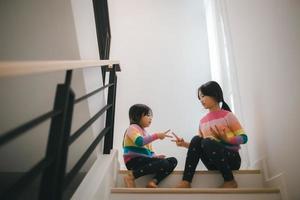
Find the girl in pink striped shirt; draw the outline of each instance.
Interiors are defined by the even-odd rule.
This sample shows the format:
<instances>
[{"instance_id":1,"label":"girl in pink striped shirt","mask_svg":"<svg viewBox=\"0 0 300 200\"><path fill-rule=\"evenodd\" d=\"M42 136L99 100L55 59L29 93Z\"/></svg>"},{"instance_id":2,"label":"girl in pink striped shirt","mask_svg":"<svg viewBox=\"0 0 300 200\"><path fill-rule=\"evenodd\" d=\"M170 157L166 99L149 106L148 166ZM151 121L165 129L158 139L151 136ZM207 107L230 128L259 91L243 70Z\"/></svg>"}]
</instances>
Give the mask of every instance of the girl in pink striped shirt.
<instances>
[{"instance_id":1,"label":"girl in pink striped shirt","mask_svg":"<svg viewBox=\"0 0 300 200\"><path fill-rule=\"evenodd\" d=\"M200 159L208 170L219 170L224 179L224 183L219 187L226 188L234 188L238 187L231 170L239 170L241 163L241 159L239 154L240 144L245 144L248 139L241 125L224 100L222 90L218 83L214 81L210 81L198 88L198 97L204 108L210 111L200 120L199 131L199 135L193 137L190 143L186 142L181 138L177 137L175 141L177 145L188 148L188 150L183 177L178 187L183 188L187 188L191 187L191 183L195 172L196 167ZM220 103L222 103L222 107L220 107Z\"/></svg>"}]
</instances>

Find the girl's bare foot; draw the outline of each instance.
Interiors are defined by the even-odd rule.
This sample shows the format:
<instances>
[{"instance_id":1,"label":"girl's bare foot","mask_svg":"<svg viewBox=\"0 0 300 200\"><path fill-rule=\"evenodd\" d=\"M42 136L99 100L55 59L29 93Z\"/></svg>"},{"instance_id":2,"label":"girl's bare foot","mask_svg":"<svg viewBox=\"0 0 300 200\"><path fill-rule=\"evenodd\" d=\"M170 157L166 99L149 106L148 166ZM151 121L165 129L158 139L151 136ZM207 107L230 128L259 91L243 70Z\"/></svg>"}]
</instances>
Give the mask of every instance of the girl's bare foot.
<instances>
[{"instance_id":1,"label":"girl's bare foot","mask_svg":"<svg viewBox=\"0 0 300 200\"><path fill-rule=\"evenodd\" d=\"M223 183L224 184L219 187L221 188L237 188L238 186L237 182L234 180L230 180L232 181L226 181Z\"/></svg>"},{"instance_id":2,"label":"girl's bare foot","mask_svg":"<svg viewBox=\"0 0 300 200\"><path fill-rule=\"evenodd\" d=\"M123 177L125 185L127 188L134 188L136 187L135 183L135 179L131 171L128 173L129 174Z\"/></svg>"},{"instance_id":3,"label":"girl's bare foot","mask_svg":"<svg viewBox=\"0 0 300 200\"><path fill-rule=\"evenodd\" d=\"M187 181L183 180L182 180L176 188L191 188L191 183Z\"/></svg>"},{"instance_id":4,"label":"girl's bare foot","mask_svg":"<svg viewBox=\"0 0 300 200\"><path fill-rule=\"evenodd\" d=\"M157 188L158 186L157 187L157 182L155 180L151 180L151 182L150 180L146 186L148 188Z\"/></svg>"}]
</instances>

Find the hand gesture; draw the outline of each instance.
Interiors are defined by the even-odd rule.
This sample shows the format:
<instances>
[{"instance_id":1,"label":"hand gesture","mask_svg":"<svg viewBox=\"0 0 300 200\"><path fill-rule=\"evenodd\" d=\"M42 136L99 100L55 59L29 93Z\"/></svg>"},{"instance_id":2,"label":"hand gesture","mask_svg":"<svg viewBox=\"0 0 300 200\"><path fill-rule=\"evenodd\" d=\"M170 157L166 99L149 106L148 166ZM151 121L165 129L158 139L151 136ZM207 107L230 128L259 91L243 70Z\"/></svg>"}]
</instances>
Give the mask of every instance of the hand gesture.
<instances>
[{"instance_id":1,"label":"hand gesture","mask_svg":"<svg viewBox=\"0 0 300 200\"><path fill-rule=\"evenodd\" d=\"M203 134L201 130L199 130L198 133L199 136L203 138Z\"/></svg>"},{"instance_id":2,"label":"hand gesture","mask_svg":"<svg viewBox=\"0 0 300 200\"><path fill-rule=\"evenodd\" d=\"M172 132L173 136L177 139L175 140L171 140L172 142L176 142L176 145L180 147L188 147L189 145L189 144L185 142L183 138L178 137L174 132Z\"/></svg>"},{"instance_id":3,"label":"hand gesture","mask_svg":"<svg viewBox=\"0 0 300 200\"><path fill-rule=\"evenodd\" d=\"M164 132L158 133L157 134L158 138L162 140L166 138L167 137L172 138L172 136L168 135L168 134L170 130L170 129Z\"/></svg>"},{"instance_id":4,"label":"hand gesture","mask_svg":"<svg viewBox=\"0 0 300 200\"><path fill-rule=\"evenodd\" d=\"M228 141L228 138L226 132L225 133L225 128L218 128L215 124L215 128L214 130L211 126L210 129L213 137L214 136L216 138L217 138L226 142Z\"/></svg>"}]
</instances>

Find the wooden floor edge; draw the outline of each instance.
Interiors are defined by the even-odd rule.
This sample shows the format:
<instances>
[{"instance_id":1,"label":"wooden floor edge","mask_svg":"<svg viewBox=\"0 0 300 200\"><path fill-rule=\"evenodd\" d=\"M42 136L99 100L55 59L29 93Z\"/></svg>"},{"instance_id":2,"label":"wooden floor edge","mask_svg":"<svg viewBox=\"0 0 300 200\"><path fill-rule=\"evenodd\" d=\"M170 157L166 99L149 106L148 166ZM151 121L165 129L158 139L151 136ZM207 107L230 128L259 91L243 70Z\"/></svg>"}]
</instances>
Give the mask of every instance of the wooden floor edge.
<instances>
[{"instance_id":1,"label":"wooden floor edge","mask_svg":"<svg viewBox=\"0 0 300 200\"><path fill-rule=\"evenodd\" d=\"M237 170L233 171L233 174L259 174L261 173L260 170L255 169L251 170L247 169L248 170ZM216 171L202 170L199 170L198 172L197 170L195 174L217 174L220 172ZM183 174L183 170L175 170L171 173L174 174ZM129 172L126 170L119 170L119 174L125 174Z\"/></svg>"},{"instance_id":2,"label":"wooden floor edge","mask_svg":"<svg viewBox=\"0 0 300 200\"><path fill-rule=\"evenodd\" d=\"M176 188L155 188L157 189L149 188L112 188L110 193L139 193L166 194L176 193L181 194L198 194L196 193L203 194L247 194L268 193L280 193L280 190L276 188L243 188L229 189L209 188L190 188L186 189Z\"/></svg>"}]
</instances>

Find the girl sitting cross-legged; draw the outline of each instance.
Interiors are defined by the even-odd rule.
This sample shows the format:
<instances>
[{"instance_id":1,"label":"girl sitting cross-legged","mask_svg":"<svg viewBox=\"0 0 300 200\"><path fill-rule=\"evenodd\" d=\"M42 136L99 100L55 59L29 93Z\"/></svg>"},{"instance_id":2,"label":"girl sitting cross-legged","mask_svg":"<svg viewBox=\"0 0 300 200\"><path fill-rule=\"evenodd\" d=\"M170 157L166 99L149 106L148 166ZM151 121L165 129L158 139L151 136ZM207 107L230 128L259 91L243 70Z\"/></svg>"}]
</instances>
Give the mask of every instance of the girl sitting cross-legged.
<instances>
[{"instance_id":1,"label":"girl sitting cross-legged","mask_svg":"<svg viewBox=\"0 0 300 200\"><path fill-rule=\"evenodd\" d=\"M146 187L152 188L156 188L159 183L167 176L172 173L177 164L177 159L173 157L165 158L165 155L158 155L153 151L152 146L152 142L158 139L164 139L167 137L173 137L167 134L169 131L150 134L146 132L145 128L149 127L151 123L152 119L152 111L147 105L141 104L135 104L130 108L129 113L130 125L126 131L124 136L123 145L124 152L123 156L125 164L127 169L130 170L128 175L124 176L124 180L126 187L135 187L135 179L148 174L153 174L153 178L147 183Z\"/></svg>"},{"instance_id":2,"label":"girl sitting cross-legged","mask_svg":"<svg viewBox=\"0 0 300 200\"><path fill-rule=\"evenodd\" d=\"M191 183L195 172L196 167L200 159L208 170L219 170L223 177L224 183L219 187L226 188L236 188L238 185L233 176L232 170L239 170L241 163L241 159L239 153L240 145L247 143L247 136L245 133L238 120L224 101L222 90L218 83L213 81L210 81L203 85L198 89L198 97L204 108L210 111L200 120L199 135L193 137L190 143L184 141L184 139L179 137L174 134L176 138L175 143L179 146L188 148L184 172L182 180L178 186L180 188L187 188L191 187ZM220 107L219 103L222 103L222 107Z\"/></svg>"}]
</instances>

